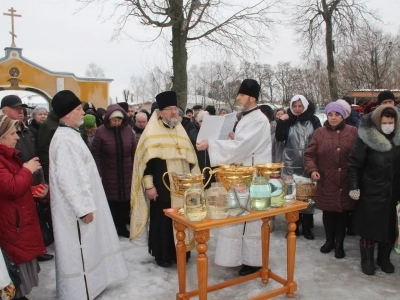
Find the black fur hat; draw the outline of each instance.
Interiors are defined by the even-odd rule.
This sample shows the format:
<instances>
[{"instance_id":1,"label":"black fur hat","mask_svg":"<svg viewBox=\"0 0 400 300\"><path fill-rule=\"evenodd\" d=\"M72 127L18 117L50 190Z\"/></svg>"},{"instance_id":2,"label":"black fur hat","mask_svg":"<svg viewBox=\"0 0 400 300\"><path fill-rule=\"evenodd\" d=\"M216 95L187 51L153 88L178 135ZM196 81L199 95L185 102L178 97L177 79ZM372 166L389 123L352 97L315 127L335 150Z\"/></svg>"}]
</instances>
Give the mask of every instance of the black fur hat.
<instances>
[{"instance_id":1,"label":"black fur hat","mask_svg":"<svg viewBox=\"0 0 400 300\"><path fill-rule=\"evenodd\" d=\"M177 106L177 96L176 92L172 91L168 91L160 93L156 97L156 101L158 105L159 110L162 110L167 107L172 106Z\"/></svg>"}]
</instances>

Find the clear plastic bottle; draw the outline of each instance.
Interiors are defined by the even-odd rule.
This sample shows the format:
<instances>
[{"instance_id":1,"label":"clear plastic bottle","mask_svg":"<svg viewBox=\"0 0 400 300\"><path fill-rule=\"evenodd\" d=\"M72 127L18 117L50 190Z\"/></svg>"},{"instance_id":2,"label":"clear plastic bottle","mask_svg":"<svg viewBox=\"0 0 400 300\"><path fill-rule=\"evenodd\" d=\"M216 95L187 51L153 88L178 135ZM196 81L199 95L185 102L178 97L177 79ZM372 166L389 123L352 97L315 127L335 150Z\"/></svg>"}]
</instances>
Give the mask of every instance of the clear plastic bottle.
<instances>
[{"instance_id":1,"label":"clear plastic bottle","mask_svg":"<svg viewBox=\"0 0 400 300\"><path fill-rule=\"evenodd\" d=\"M271 188L268 182L265 177L255 177L252 182L250 188L250 209L260 211L267 210L270 208L271 204Z\"/></svg>"},{"instance_id":2,"label":"clear plastic bottle","mask_svg":"<svg viewBox=\"0 0 400 300\"><path fill-rule=\"evenodd\" d=\"M189 188L185 191L184 196L184 214L186 219L190 221L201 221L205 219L206 215L206 198L201 184L191 184Z\"/></svg>"}]
</instances>

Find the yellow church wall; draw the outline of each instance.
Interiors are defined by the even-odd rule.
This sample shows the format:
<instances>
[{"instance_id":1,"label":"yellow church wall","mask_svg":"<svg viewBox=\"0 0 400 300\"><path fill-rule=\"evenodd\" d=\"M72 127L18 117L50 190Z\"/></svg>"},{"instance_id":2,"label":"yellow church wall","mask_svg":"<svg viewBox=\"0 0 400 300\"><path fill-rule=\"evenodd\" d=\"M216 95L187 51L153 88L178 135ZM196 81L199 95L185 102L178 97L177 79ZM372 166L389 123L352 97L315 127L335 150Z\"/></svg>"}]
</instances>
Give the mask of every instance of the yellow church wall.
<instances>
[{"instance_id":1,"label":"yellow church wall","mask_svg":"<svg viewBox=\"0 0 400 300\"><path fill-rule=\"evenodd\" d=\"M34 88L42 91L51 98L57 93L57 78L64 78L64 89L71 90L84 102L91 102L97 107L101 107L106 108L108 104L108 98L109 80L108 78L103 81L100 79L89 80L79 79L73 75L59 74L47 72L18 58L10 58L0 62L0 87L6 88L10 87L10 77L9 71L13 66L19 69L20 73L17 78L20 80L18 84L21 89L30 88Z\"/></svg>"}]
</instances>

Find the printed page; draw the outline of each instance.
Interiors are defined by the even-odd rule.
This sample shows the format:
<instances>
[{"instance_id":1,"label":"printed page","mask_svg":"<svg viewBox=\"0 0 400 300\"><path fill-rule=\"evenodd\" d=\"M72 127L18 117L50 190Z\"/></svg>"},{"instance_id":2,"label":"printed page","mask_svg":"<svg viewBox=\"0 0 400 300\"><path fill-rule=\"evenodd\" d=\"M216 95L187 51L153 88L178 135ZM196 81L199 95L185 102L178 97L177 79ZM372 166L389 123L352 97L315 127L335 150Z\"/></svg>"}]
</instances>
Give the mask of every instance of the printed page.
<instances>
[{"instance_id":1,"label":"printed page","mask_svg":"<svg viewBox=\"0 0 400 300\"><path fill-rule=\"evenodd\" d=\"M236 112L232 112L234 113L227 114L222 117L224 117L224 121L222 125L218 139L221 140L225 140L229 139L229 133L232 132L236 121Z\"/></svg>"},{"instance_id":2,"label":"printed page","mask_svg":"<svg viewBox=\"0 0 400 300\"><path fill-rule=\"evenodd\" d=\"M201 125L197 139L197 142L204 140L225 140L229 139L229 133L232 132L236 119L236 113L232 113L222 116L205 116Z\"/></svg>"}]
</instances>

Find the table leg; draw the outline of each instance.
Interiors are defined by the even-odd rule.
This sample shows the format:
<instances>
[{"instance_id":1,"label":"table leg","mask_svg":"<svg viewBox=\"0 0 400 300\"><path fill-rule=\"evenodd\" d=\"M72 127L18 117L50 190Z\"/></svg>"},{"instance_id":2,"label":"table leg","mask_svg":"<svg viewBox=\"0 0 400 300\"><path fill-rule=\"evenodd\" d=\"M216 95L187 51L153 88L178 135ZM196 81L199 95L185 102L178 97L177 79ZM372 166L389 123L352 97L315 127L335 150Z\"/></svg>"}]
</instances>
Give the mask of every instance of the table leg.
<instances>
[{"instance_id":1,"label":"table leg","mask_svg":"<svg viewBox=\"0 0 400 300\"><path fill-rule=\"evenodd\" d=\"M197 262L198 284L199 296L199 300L207 300L208 271L208 259L206 254L207 246L206 242L210 239L209 229L206 230L198 231L194 231L194 236L197 243L197 249L198 253Z\"/></svg>"},{"instance_id":2,"label":"table leg","mask_svg":"<svg viewBox=\"0 0 400 300\"><path fill-rule=\"evenodd\" d=\"M268 268L269 266L269 258L270 236L270 228L269 223L270 217L266 217L268 218L262 218L263 223L262 226L261 230L262 248L262 269L261 273L262 283L267 284L269 280Z\"/></svg>"},{"instance_id":3,"label":"table leg","mask_svg":"<svg viewBox=\"0 0 400 300\"><path fill-rule=\"evenodd\" d=\"M295 256L296 246L296 237L295 233L296 227L296 222L299 218L299 214L298 210L293 212L285 213L285 218L288 222L287 227L287 232L288 230L287 237L287 284L285 285L289 286L289 290L287 294L286 293L287 297L293 297L294 293L297 289L297 285L294 281Z\"/></svg>"},{"instance_id":4,"label":"table leg","mask_svg":"<svg viewBox=\"0 0 400 300\"><path fill-rule=\"evenodd\" d=\"M174 220L174 228L177 230L176 234L177 242L176 246L177 264L178 280L179 288L179 292L176 296L176 300L185 299L184 295L186 292L186 253L185 236L185 232L186 226Z\"/></svg>"}]
</instances>

